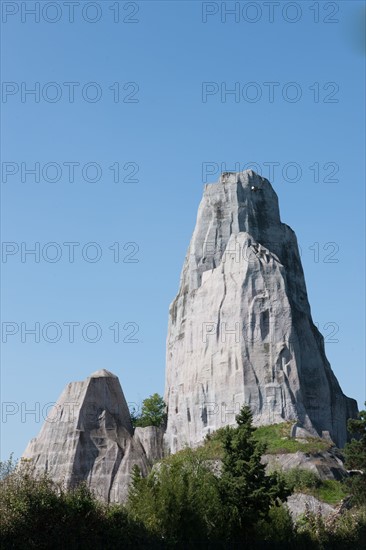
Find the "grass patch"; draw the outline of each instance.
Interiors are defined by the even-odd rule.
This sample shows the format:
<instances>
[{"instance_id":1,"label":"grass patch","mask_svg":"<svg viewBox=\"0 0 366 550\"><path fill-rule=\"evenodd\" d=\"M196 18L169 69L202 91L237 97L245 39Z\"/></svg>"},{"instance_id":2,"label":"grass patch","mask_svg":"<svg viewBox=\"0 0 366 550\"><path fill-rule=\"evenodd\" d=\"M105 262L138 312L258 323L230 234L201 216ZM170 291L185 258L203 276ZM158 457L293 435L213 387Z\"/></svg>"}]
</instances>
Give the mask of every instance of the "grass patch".
<instances>
[{"instance_id":1,"label":"grass patch","mask_svg":"<svg viewBox=\"0 0 366 550\"><path fill-rule=\"evenodd\" d=\"M266 454L294 453L298 451L306 453L315 453L327 450L331 447L330 443L320 438L308 438L306 442L298 441L290 437L292 422L285 422L283 423L263 426L256 428L254 435L257 440L266 445ZM223 457L222 436L226 429L225 427L217 430L208 436L206 438L203 445L193 449L184 449L175 454L183 458L192 452L202 459L207 460L221 459Z\"/></svg>"},{"instance_id":2,"label":"grass patch","mask_svg":"<svg viewBox=\"0 0 366 550\"><path fill-rule=\"evenodd\" d=\"M315 453L327 450L331 447L330 443L320 438L308 438L306 442L298 441L290 436L292 423L288 422L283 423L258 427L254 434L256 438L267 446L266 454L289 453L294 453L299 451L307 453Z\"/></svg>"},{"instance_id":3,"label":"grass patch","mask_svg":"<svg viewBox=\"0 0 366 550\"><path fill-rule=\"evenodd\" d=\"M298 468L295 468L283 473L284 478L288 487L294 492L299 492L308 494L313 496L319 500L332 505L339 503L342 499L349 495L349 491L346 486L342 481L332 480L321 480L316 473L306 469Z\"/></svg>"},{"instance_id":4,"label":"grass patch","mask_svg":"<svg viewBox=\"0 0 366 550\"><path fill-rule=\"evenodd\" d=\"M349 492L343 483L339 481L333 480L326 480L321 482L320 486L318 488L311 490L311 494L317 499L332 505L338 504L342 499L349 495Z\"/></svg>"},{"instance_id":5,"label":"grass patch","mask_svg":"<svg viewBox=\"0 0 366 550\"><path fill-rule=\"evenodd\" d=\"M168 464L172 462L188 461L194 457L201 460L213 460L222 459L224 453L221 441L218 436L211 439L206 439L203 445L198 447L194 448L187 447L179 451L172 455L169 455L160 460L159 462Z\"/></svg>"}]
</instances>

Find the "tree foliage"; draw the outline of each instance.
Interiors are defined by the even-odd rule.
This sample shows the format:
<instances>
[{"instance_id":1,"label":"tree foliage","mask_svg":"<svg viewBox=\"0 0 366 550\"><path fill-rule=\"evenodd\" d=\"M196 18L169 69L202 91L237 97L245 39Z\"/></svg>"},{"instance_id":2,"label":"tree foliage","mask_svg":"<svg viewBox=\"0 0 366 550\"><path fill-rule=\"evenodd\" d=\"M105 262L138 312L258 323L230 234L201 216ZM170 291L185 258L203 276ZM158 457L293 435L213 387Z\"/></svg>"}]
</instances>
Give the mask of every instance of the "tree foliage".
<instances>
[{"instance_id":1,"label":"tree foliage","mask_svg":"<svg viewBox=\"0 0 366 550\"><path fill-rule=\"evenodd\" d=\"M61 549L65 548L107 550L114 548L135 549L223 549L231 548L256 550L260 548L333 550L354 549L361 547L366 537L366 507L358 505L342 515L325 520L319 514L308 511L295 523L283 502L290 490L319 489L317 481L311 473L297 470L287 475L267 475L261 461L264 445L257 438L250 410L245 406L238 415L236 428L227 427L220 430L211 438L211 443L221 442L223 449L222 460L216 460L204 449L186 449L159 462L145 479L136 465L132 471L132 481L127 504L106 505L97 500L85 483L73 488L66 488L50 480L46 475L37 477L28 461L16 466L12 458L0 465L0 547L7 549ZM348 466L358 469L364 466L365 410L349 424L353 432L359 436L346 447Z\"/></svg>"},{"instance_id":2,"label":"tree foliage","mask_svg":"<svg viewBox=\"0 0 366 550\"><path fill-rule=\"evenodd\" d=\"M361 504L366 504L366 410L360 411L358 419L350 419L348 422L348 429L351 434L355 436L344 448L344 452L346 460L345 467L351 470L359 470L359 473L355 473L348 481L353 497L354 502Z\"/></svg>"},{"instance_id":3,"label":"tree foliage","mask_svg":"<svg viewBox=\"0 0 366 550\"><path fill-rule=\"evenodd\" d=\"M89 550L90 548L111 550L121 546L126 549L147 548L153 541L142 524L138 524L131 519L122 506L107 506L99 503L84 482L74 488L66 488L50 480L46 475L36 477L30 463L24 462L0 481L0 547L6 549L51 549L61 550L68 548Z\"/></svg>"},{"instance_id":4,"label":"tree foliage","mask_svg":"<svg viewBox=\"0 0 366 550\"><path fill-rule=\"evenodd\" d=\"M238 428L225 428L219 432L225 449L221 474L215 475L213 465L201 454L189 449L175 455L152 472L145 480L134 471L128 506L130 512L135 519L143 522L155 533L161 533L164 539L174 545L183 540L188 545L196 545L201 541L210 541L215 544L236 540L250 540L255 538L255 527L259 520L269 520L271 507L277 499L283 499L288 492L280 476L266 476L264 467L261 463L261 456L265 448L253 436L255 429L252 425L252 416L249 408L245 407L237 417Z\"/></svg>"},{"instance_id":5,"label":"tree foliage","mask_svg":"<svg viewBox=\"0 0 366 550\"><path fill-rule=\"evenodd\" d=\"M226 428L222 433L222 438L224 450L223 471L220 480L220 491L227 532L230 539L249 540L255 536L255 527L258 520L268 518L270 507L277 500L284 500L290 492L287 488L281 475L276 473L267 476L265 472L265 465L261 463L261 457L265 450L265 446L254 437L255 428L252 423L252 414L249 407L244 406L236 419L238 428Z\"/></svg>"},{"instance_id":6,"label":"tree foliage","mask_svg":"<svg viewBox=\"0 0 366 550\"><path fill-rule=\"evenodd\" d=\"M221 527L220 510L220 500L218 486L218 480L210 470L207 464L191 450L187 449L183 456L175 455L163 463L146 478L142 478L135 468L127 507L134 520L143 522L155 535L159 535L168 543L174 546L183 541L189 545L195 545L200 541L209 541L216 538Z\"/></svg>"},{"instance_id":7,"label":"tree foliage","mask_svg":"<svg viewBox=\"0 0 366 550\"><path fill-rule=\"evenodd\" d=\"M132 419L134 427L140 427L155 426L160 427L165 425L166 421L166 412L165 414L166 407L165 403L163 399L158 393L154 393L143 401L142 406L141 413L139 414L134 410L132 414Z\"/></svg>"}]
</instances>

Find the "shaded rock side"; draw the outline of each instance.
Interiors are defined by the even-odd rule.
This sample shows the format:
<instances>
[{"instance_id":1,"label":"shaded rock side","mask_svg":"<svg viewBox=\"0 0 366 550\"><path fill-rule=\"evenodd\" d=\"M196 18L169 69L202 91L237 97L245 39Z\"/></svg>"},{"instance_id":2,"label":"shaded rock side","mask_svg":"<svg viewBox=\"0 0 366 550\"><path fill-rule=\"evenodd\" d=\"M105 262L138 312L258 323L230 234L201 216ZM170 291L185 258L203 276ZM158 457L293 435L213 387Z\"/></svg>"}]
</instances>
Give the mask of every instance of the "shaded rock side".
<instances>
[{"instance_id":1,"label":"shaded rock side","mask_svg":"<svg viewBox=\"0 0 366 550\"><path fill-rule=\"evenodd\" d=\"M162 446L163 430L154 427L140 428L134 432L128 407L118 379L115 375L105 370L101 370L88 377L85 381L69 383L48 416L38 436L30 441L22 457L31 460L36 472L40 474L47 472L53 481L65 483L66 487L72 487L84 480L100 499L109 502L121 502L126 499L133 465L138 465L142 473L146 475L154 461L162 457Z\"/></svg>"},{"instance_id":2,"label":"shaded rock side","mask_svg":"<svg viewBox=\"0 0 366 550\"><path fill-rule=\"evenodd\" d=\"M198 212L197 221L183 267L178 295L170 306L167 342L165 400L168 406L168 416L165 446L171 452L201 443L207 434L225 425L234 425L236 415L244 403L250 405L256 425L294 421L312 435L321 436L325 430L338 446L343 446L347 438L346 421L357 414L357 403L344 395L325 355L323 338L312 320L296 237L291 228L281 222L277 196L269 182L251 171L240 173L224 173L217 184L206 185Z\"/></svg>"}]
</instances>

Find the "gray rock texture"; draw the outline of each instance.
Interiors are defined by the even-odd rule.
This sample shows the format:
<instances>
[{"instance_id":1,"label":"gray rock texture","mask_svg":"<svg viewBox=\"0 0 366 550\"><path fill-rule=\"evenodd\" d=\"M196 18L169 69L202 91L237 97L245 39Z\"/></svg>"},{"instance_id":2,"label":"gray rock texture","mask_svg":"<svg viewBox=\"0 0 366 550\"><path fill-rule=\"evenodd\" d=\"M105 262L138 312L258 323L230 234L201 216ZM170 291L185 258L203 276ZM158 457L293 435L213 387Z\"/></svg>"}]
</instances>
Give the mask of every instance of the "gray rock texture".
<instances>
[{"instance_id":1,"label":"gray rock texture","mask_svg":"<svg viewBox=\"0 0 366 550\"><path fill-rule=\"evenodd\" d=\"M138 465L143 474L147 473L154 461L162 457L162 446L163 430L155 427L140 428L133 430L129 410L118 379L115 375L105 370L100 370L81 382L75 382L68 384L45 421L38 437L30 441L22 457L31 461L36 474L47 472L54 481L63 483L68 487L76 486L80 481L86 481L99 498L105 501L116 502L126 500L132 467Z\"/></svg>"},{"instance_id":2,"label":"gray rock texture","mask_svg":"<svg viewBox=\"0 0 366 550\"><path fill-rule=\"evenodd\" d=\"M280 220L277 195L268 181L251 171L240 173L224 173L216 184L206 185L198 212L197 221L182 270L179 292L170 307L168 332L165 400L168 406L168 419L164 445L172 453L186 446L197 446L207 434L225 425L234 425L236 414L244 403L250 405L256 425L294 420L306 433L319 436L325 431L338 446L343 446L347 438L346 421L357 414L357 403L344 395L325 355L323 338L312 320L296 237L292 229Z\"/></svg>"},{"instance_id":3,"label":"gray rock texture","mask_svg":"<svg viewBox=\"0 0 366 550\"><path fill-rule=\"evenodd\" d=\"M203 442L205 435L225 425L235 425L235 417L244 403L251 407L255 425L294 421L292 436L299 438L321 435L341 447L347 441L346 420L357 415L356 402L344 396L325 356L323 338L313 323L295 234L280 218L277 197L269 182L251 171L240 173L224 173L217 184L206 185L195 228L183 267L179 292L171 306L168 332L165 400L167 404L167 429L151 427L133 429L129 411L118 378L107 370L100 370L81 382L69 383L47 418L38 436L29 443L23 457L32 461L36 473L48 472L52 479L71 487L85 480L101 499L111 502L124 501L128 492L132 468L136 463L144 475L163 454L163 439L167 452L175 452L186 445L195 446ZM326 478L341 470L336 457L318 457L317 465L298 453L292 459L276 457L282 468L298 466L314 468Z\"/></svg>"},{"instance_id":4,"label":"gray rock texture","mask_svg":"<svg viewBox=\"0 0 366 550\"><path fill-rule=\"evenodd\" d=\"M267 454L262 456L262 463L266 465L266 470L268 473L275 470L279 470L288 471L295 468L299 468L312 471L322 480L341 480L348 476L348 471L344 468L343 457L336 448L331 450L314 453L305 453L299 451L295 453Z\"/></svg>"},{"instance_id":5,"label":"gray rock texture","mask_svg":"<svg viewBox=\"0 0 366 550\"><path fill-rule=\"evenodd\" d=\"M286 504L291 514L293 520L297 520L299 517L308 512L311 512L315 514L321 514L324 518L328 518L330 516L335 513L335 508L332 506L324 502L322 502L310 495L302 493L295 493L288 497Z\"/></svg>"}]
</instances>

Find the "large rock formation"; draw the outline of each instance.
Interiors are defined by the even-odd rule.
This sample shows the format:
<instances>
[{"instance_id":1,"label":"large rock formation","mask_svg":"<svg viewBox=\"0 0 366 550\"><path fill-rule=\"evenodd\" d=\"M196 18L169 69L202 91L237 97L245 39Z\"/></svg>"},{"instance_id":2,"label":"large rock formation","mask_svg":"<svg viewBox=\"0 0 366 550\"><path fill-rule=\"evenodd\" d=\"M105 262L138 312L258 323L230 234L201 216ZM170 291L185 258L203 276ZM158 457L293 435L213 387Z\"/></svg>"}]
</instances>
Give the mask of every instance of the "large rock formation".
<instances>
[{"instance_id":1,"label":"large rock formation","mask_svg":"<svg viewBox=\"0 0 366 550\"><path fill-rule=\"evenodd\" d=\"M235 425L235 415L244 403L250 405L256 425L292 420L313 435L329 435L338 446L343 446L347 439L346 420L357 414L357 402L344 396L326 358L323 337L313 323L295 234L289 226L281 223L277 196L269 182L251 171L240 173L224 173L218 183L206 185L198 213L196 225L183 267L178 295L171 305L168 332L165 400L168 406L168 421L164 444L173 453L186 445L194 446L202 442L206 434L226 425Z\"/></svg>"},{"instance_id":2,"label":"large rock formation","mask_svg":"<svg viewBox=\"0 0 366 550\"><path fill-rule=\"evenodd\" d=\"M256 425L294 420L293 437L324 435L342 447L346 440L346 419L357 414L356 402L344 396L325 356L323 338L312 321L295 233L280 221L277 197L269 182L249 170L242 173L225 173L217 184L206 185L195 228L183 268L179 293L171 306L167 344L166 398L168 417L165 445L168 451L175 452L186 445L195 446L202 442L206 434L225 425L234 425L236 415L244 403L250 405ZM144 475L163 454L163 429L153 427L133 429L129 412L118 378L106 370L100 370L83 381L68 384L37 436L29 444L22 458L31 459L36 473L48 472L51 478L70 487L84 480L105 502L125 501L133 465L137 464Z\"/></svg>"},{"instance_id":3,"label":"large rock formation","mask_svg":"<svg viewBox=\"0 0 366 550\"><path fill-rule=\"evenodd\" d=\"M86 481L89 486L103 501L120 502L126 499L133 465L137 465L145 476L153 463L162 456L162 444L163 430L155 427L139 428L133 430L129 410L118 379L115 375L105 370L100 370L81 382L69 383L48 416L37 438L31 440L22 458L31 460L37 474L47 472L54 481L63 483L68 487L76 486L80 481Z\"/></svg>"}]
</instances>

